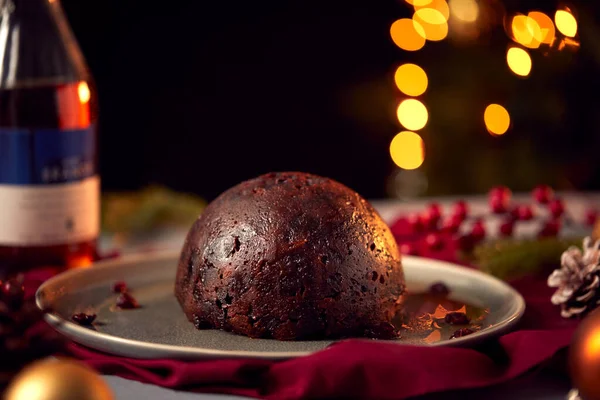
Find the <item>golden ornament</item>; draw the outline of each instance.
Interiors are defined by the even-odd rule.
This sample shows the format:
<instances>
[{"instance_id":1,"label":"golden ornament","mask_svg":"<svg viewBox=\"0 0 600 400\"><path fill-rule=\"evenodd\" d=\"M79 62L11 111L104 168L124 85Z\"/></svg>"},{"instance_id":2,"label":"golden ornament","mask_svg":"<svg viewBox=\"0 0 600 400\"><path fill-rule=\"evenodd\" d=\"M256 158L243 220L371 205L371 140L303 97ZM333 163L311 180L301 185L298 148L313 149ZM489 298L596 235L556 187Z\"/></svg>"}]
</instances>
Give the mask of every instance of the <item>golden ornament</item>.
<instances>
[{"instance_id":1,"label":"golden ornament","mask_svg":"<svg viewBox=\"0 0 600 400\"><path fill-rule=\"evenodd\" d=\"M5 393L4 400L114 400L114 395L106 382L92 369L78 362L65 359L38 361L27 367L15 377Z\"/></svg>"},{"instance_id":2,"label":"golden ornament","mask_svg":"<svg viewBox=\"0 0 600 400\"><path fill-rule=\"evenodd\" d=\"M596 309L583 319L576 331L572 340L569 352L569 363L570 373L574 386L578 390L581 397L586 400L600 400L600 309Z\"/></svg>"}]
</instances>

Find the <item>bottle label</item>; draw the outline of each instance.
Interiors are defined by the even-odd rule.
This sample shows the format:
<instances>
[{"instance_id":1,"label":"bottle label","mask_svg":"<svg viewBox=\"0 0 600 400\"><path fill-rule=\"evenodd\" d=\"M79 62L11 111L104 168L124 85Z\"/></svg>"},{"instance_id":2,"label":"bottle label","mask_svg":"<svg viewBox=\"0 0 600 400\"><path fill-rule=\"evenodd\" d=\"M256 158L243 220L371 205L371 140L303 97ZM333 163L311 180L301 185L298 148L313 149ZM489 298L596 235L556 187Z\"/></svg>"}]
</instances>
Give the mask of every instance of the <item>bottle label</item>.
<instances>
[{"instance_id":1,"label":"bottle label","mask_svg":"<svg viewBox=\"0 0 600 400\"><path fill-rule=\"evenodd\" d=\"M16 246L40 246L75 243L95 239L99 234L100 182L96 169L96 141L94 127L73 130L43 129L36 130L0 128L0 244Z\"/></svg>"}]
</instances>

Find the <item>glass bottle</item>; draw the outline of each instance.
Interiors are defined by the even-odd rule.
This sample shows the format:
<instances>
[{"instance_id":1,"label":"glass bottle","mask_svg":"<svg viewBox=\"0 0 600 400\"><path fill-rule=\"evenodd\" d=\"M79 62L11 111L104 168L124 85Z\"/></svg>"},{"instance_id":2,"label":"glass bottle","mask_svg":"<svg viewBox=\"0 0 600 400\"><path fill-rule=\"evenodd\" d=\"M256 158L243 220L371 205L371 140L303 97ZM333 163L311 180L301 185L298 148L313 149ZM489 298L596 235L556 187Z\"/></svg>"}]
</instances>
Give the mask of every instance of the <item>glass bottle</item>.
<instances>
[{"instance_id":1,"label":"glass bottle","mask_svg":"<svg viewBox=\"0 0 600 400\"><path fill-rule=\"evenodd\" d=\"M47 265L70 267L89 265L95 254L99 228L99 201L100 186L96 131L97 109L94 86L84 59L70 29L58 0L0 0L0 273Z\"/></svg>"}]
</instances>

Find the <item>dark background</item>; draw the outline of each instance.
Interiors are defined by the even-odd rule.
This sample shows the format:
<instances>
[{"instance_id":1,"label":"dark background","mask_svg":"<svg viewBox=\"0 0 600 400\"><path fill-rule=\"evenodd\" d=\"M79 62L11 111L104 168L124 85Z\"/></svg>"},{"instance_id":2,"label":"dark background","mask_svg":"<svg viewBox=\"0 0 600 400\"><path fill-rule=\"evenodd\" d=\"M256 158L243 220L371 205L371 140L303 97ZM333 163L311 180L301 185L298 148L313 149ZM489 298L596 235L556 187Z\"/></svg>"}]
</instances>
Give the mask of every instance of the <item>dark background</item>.
<instances>
[{"instance_id":1,"label":"dark background","mask_svg":"<svg viewBox=\"0 0 600 400\"><path fill-rule=\"evenodd\" d=\"M460 45L449 40L428 44L418 53L405 53L391 42L388 29L395 19L411 16L408 4L398 0L191 1L152 3L128 0L63 0L64 9L96 81L100 104L101 169L104 191L135 190L153 182L210 198L243 179L274 170L301 170L333 177L372 199L388 196L387 182L396 170L387 150L391 139L400 129L394 110L401 98L392 80L395 69L401 62L416 62L426 69L430 82L424 100L430 111L429 125L421 132L426 144L426 161L420 170L429 184L424 194L463 194L483 192L495 184L506 184L515 190L527 190L541 181L561 189L600 190L598 74L597 11L589 4L570 4L578 17L581 48L532 52L534 68L529 79L518 79L508 71L504 57L509 40L501 25L491 23L476 42ZM511 113L513 127L503 137L495 138L486 133L482 118L484 108L491 102L503 103ZM499 8L511 12L546 11L552 18L559 3L547 0L536 2L497 2Z\"/></svg>"}]
</instances>

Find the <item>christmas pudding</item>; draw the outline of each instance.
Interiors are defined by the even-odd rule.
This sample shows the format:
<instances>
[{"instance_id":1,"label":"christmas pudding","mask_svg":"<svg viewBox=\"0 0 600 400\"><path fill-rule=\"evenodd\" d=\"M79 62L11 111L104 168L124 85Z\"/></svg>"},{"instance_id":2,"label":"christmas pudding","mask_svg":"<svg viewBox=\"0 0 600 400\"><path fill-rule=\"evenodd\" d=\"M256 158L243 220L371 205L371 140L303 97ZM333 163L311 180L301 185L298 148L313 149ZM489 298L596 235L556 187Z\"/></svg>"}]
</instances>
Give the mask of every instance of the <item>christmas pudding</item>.
<instances>
[{"instance_id":1,"label":"christmas pudding","mask_svg":"<svg viewBox=\"0 0 600 400\"><path fill-rule=\"evenodd\" d=\"M303 173L271 173L242 183L224 192L206 208L188 233L177 269L175 294L187 317L199 329L220 329L256 338L272 338L280 340L299 340L350 337L394 338L398 333L390 322L400 306L405 284L400 254L390 230L370 204L354 191L330 179Z\"/></svg>"}]
</instances>

